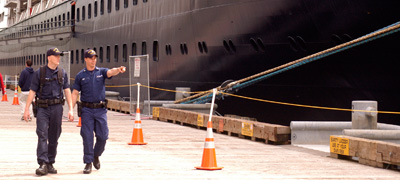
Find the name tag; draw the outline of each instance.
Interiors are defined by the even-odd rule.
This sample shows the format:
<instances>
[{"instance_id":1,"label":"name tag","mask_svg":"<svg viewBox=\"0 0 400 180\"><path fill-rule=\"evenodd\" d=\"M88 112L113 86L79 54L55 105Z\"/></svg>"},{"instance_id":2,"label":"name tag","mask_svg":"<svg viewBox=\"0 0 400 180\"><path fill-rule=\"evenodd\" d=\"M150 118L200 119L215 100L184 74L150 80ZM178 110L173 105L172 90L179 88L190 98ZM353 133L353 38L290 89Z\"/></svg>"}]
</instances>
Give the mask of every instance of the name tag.
<instances>
[{"instance_id":1,"label":"name tag","mask_svg":"<svg viewBox=\"0 0 400 180\"><path fill-rule=\"evenodd\" d=\"M97 75L96 78L100 78L104 76L102 75Z\"/></svg>"}]
</instances>

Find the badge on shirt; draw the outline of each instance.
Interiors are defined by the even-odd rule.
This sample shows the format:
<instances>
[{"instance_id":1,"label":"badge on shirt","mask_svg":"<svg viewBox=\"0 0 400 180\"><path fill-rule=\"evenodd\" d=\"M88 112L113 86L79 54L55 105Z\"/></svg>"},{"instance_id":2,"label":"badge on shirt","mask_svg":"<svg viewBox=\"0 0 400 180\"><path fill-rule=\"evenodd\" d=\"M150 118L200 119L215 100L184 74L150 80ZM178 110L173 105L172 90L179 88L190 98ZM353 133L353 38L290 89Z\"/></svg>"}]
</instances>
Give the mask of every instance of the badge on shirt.
<instances>
[{"instance_id":1,"label":"badge on shirt","mask_svg":"<svg viewBox=\"0 0 400 180\"><path fill-rule=\"evenodd\" d=\"M98 75L95 77L99 78L103 77L103 75Z\"/></svg>"}]
</instances>

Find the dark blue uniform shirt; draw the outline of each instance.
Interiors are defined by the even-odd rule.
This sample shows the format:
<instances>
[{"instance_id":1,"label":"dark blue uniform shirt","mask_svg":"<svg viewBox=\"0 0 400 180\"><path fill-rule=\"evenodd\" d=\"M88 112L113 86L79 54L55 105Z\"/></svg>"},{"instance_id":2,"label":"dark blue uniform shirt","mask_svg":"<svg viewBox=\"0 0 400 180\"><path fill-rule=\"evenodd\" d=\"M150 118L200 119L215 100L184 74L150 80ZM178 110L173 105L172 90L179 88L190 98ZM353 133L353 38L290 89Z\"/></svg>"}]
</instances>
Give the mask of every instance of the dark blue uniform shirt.
<instances>
[{"instance_id":1,"label":"dark blue uniform shirt","mask_svg":"<svg viewBox=\"0 0 400 180\"><path fill-rule=\"evenodd\" d=\"M78 91L81 91L81 101L83 102L98 103L101 101L105 102L105 79L111 79L111 77L107 77L107 71L110 69L106 68L100 68L96 67L93 71L88 71L86 68L82 70L76 75L75 82L72 88Z\"/></svg>"},{"instance_id":2,"label":"dark blue uniform shirt","mask_svg":"<svg viewBox=\"0 0 400 180\"><path fill-rule=\"evenodd\" d=\"M60 86L58 80L48 81L43 85L42 93L40 97L40 67L39 69L35 71L33 75L31 84L30 89L36 92L37 96L41 99L59 99L63 98L63 93L62 89L60 92ZM46 68L46 74L45 79L50 79L57 78L57 74L59 69L58 67L54 70L50 69L47 65ZM63 70L64 83L63 84L63 89L69 88L70 86L68 82L68 77L65 71Z\"/></svg>"}]
</instances>

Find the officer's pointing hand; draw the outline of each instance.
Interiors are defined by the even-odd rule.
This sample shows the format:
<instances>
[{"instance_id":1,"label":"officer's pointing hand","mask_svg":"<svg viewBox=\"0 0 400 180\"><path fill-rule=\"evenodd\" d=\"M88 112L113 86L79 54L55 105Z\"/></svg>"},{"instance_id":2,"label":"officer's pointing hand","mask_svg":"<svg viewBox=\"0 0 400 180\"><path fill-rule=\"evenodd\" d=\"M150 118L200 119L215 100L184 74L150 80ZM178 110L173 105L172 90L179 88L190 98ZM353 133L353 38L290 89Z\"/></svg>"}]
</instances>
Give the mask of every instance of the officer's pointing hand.
<instances>
[{"instance_id":1,"label":"officer's pointing hand","mask_svg":"<svg viewBox=\"0 0 400 180\"><path fill-rule=\"evenodd\" d=\"M126 67L124 66L122 66L118 68L120 73L124 73L126 71Z\"/></svg>"}]
</instances>

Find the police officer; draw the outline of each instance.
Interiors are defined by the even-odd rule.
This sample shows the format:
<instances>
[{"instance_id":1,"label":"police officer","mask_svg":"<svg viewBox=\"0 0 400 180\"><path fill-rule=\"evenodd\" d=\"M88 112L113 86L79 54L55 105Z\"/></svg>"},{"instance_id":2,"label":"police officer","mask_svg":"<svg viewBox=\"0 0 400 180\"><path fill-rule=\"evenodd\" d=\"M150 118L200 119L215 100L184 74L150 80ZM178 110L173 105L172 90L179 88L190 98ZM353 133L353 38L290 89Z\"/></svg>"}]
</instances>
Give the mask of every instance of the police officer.
<instances>
[{"instance_id":1,"label":"police officer","mask_svg":"<svg viewBox=\"0 0 400 180\"><path fill-rule=\"evenodd\" d=\"M28 122L29 114L29 107L33 100L34 96L38 97L36 101L38 104L37 113L36 132L38 137L37 156L37 161L40 166L36 171L36 175L45 175L48 173L56 174L57 170L53 166L57 152L58 139L61 133L61 129L64 99L63 98L63 90L69 106L69 121L73 121L73 113L71 97L71 91L69 87L68 78L66 72L58 67L60 60L60 55L64 55L56 48L50 48L47 52L47 56L48 62L47 66L42 67L34 72L25 108L24 116L24 120Z\"/></svg>"},{"instance_id":2,"label":"police officer","mask_svg":"<svg viewBox=\"0 0 400 180\"><path fill-rule=\"evenodd\" d=\"M82 107L81 111L81 122L82 124L80 133L83 139L84 151L83 161L86 164L82 173L87 174L91 173L92 167L92 161L94 167L99 170L100 166L99 156L101 156L104 150L109 131L107 124L107 112L105 100L105 79L111 79L111 77L119 74L125 72L125 67L113 68L112 69L96 67L97 55L95 51L91 49L85 50L84 56L86 64L86 67L77 74L75 80L73 87L72 98L73 105L75 105L80 90L81 93L81 103ZM94 140L93 131L96 136L96 142L94 146Z\"/></svg>"}]
</instances>

